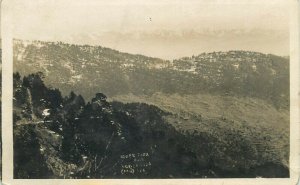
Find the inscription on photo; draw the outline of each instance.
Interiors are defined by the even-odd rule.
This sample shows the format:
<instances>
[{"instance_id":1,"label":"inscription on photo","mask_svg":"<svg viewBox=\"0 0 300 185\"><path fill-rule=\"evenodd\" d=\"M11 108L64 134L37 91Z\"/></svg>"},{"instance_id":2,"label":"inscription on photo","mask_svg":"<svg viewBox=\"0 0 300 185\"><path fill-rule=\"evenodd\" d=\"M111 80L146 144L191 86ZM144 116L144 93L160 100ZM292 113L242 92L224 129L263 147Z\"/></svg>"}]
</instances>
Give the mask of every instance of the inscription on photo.
<instances>
[{"instance_id":1,"label":"inscription on photo","mask_svg":"<svg viewBox=\"0 0 300 185\"><path fill-rule=\"evenodd\" d=\"M127 174L125 173L136 174L147 174L149 170L151 167L151 163L149 159L149 153L129 153L131 154L121 155L120 158L122 159L121 170L121 174Z\"/></svg>"}]
</instances>

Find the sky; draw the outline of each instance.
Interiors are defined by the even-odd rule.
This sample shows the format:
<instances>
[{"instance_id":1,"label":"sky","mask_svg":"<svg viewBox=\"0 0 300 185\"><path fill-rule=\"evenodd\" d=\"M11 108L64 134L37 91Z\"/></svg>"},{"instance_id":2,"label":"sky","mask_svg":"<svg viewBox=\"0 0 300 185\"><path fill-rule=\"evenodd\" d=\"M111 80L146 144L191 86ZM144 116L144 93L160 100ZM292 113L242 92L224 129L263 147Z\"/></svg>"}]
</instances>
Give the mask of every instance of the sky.
<instances>
[{"instance_id":1,"label":"sky","mask_svg":"<svg viewBox=\"0 0 300 185\"><path fill-rule=\"evenodd\" d=\"M173 59L185 56L197 55L203 52L237 50L249 50L280 55L289 55L289 9L285 0L260 1L256 0L212 0L208 1L200 0L165 0L155 1L146 0L142 1L138 0L56 0L11 0L5 6L12 24L13 38L32 40L57 41L79 44L99 45L130 53L139 54L166 59Z\"/></svg>"}]
</instances>

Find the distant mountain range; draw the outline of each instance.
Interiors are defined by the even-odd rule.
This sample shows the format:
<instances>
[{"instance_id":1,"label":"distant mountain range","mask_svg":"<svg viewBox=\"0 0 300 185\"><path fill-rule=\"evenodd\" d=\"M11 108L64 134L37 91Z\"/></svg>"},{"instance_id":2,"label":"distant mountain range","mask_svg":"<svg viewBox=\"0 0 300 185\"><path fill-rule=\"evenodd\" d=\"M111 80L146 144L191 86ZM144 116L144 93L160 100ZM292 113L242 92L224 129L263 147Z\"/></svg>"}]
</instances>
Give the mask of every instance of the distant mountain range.
<instances>
[{"instance_id":1,"label":"distant mountain range","mask_svg":"<svg viewBox=\"0 0 300 185\"><path fill-rule=\"evenodd\" d=\"M181 58L171 61L139 55L124 53L111 49L99 46L77 45L72 45L60 42L47 42L35 41L31 42L18 40L14 40L14 72L18 71L22 75L38 72L42 72L45 76L45 80L46 84L60 89L65 96L71 89L81 94L86 98L92 98L96 92L102 92L106 94L110 97L127 94L131 93L135 95L151 95L157 92L172 94L191 94L208 93L215 94L254 97L266 100L278 107L289 107L289 59L286 57L247 51L236 51L205 53L195 56Z\"/></svg>"}]
</instances>

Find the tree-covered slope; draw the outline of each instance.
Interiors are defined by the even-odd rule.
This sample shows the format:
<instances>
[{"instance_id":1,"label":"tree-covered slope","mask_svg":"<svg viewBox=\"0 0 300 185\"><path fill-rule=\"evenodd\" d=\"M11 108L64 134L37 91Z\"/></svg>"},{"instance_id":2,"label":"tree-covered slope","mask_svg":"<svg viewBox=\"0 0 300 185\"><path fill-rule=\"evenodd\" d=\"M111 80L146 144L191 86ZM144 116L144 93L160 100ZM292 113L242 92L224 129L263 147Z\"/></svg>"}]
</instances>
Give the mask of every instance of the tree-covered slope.
<instances>
[{"instance_id":1,"label":"tree-covered slope","mask_svg":"<svg viewBox=\"0 0 300 185\"><path fill-rule=\"evenodd\" d=\"M14 78L14 178L21 178L194 178L217 177L288 177L288 158L282 154L281 148L274 148L271 142L275 133L263 130L259 127L251 128L245 123L219 118L207 118L195 115L188 119L179 114L143 103L131 103L109 102L104 94L98 93L87 103L83 97L72 92L64 98L58 89L48 88L45 84L41 73L33 74L23 77L16 73ZM175 121L197 122L200 128L191 130L179 130L174 125ZM231 125L243 125L239 128ZM258 143L263 137L265 141Z\"/></svg>"},{"instance_id":2,"label":"tree-covered slope","mask_svg":"<svg viewBox=\"0 0 300 185\"><path fill-rule=\"evenodd\" d=\"M36 41L32 42L16 40L14 42L14 71L24 75L41 71L47 77L45 81L46 84L60 89L64 95L68 94L71 90L78 92L88 99L92 98L94 94L101 91L111 97L118 95L126 95L130 93L137 95L151 95L158 92L169 94L173 94L177 93L181 95L190 94L208 93L219 95L259 98L270 102L278 108L289 108L289 59L284 57L247 51L236 51L205 53L195 56L182 58L171 61L148 57L140 55L134 55L98 46L78 45L74 45L58 42L57 43Z\"/></svg>"}]
</instances>

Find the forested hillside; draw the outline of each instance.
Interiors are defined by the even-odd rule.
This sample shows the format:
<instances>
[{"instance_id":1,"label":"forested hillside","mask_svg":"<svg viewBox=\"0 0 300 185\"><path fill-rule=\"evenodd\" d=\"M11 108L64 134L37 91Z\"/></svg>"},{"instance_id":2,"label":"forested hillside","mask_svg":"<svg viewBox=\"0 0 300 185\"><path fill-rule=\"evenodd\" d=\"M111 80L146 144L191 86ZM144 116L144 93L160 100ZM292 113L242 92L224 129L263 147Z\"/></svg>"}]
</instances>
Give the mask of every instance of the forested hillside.
<instances>
[{"instance_id":1,"label":"forested hillside","mask_svg":"<svg viewBox=\"0 0 300 185\"><path fill-rule=\"evenodd\" d=\"M285 177L289 176L288 165L288 154L283 152L288 151L288 145L278 146L276 133L271 132L263 127L252 128L250 124L243 122L236 122L222 117L213 119L195 115L187 118L173 112L165 111L155 106L142 103L131 103L109 102L104 94L98 92L88 103L83 97L72 92L64 98L58 89L50 88L45 85L42 72L22 77L15 72L14 79L14 178L21 178L195 178L218 177ZM176 128L173 122L196 122L201 129L181 130Z\"/></svg>"},{"instance_id":2,"label":"forested hillside","mask_svg":"<svg viewBox=\"0 0 300 185\"><path fill-rule=\"evenodd\" d=\"M278 108L289 108L289 58L248 51L236 51L205 53L200 54L196 56L186 57L170 61L138 55L129 54L106 48L99 46L77 45L73 45L60 42L46 42L36 41L32 42L26 41L14 40L14 71L18 72L22 75L39 72L43 72L46 77L45 82L48 85L59 88L65 96L72 90L82 94L85 98L90 99L98 92L102 92L110 97L121 95L126 95L130 93L138 96L143 95L152 95L158 92L168 94L193 95L203 93L208 93L213 95L217 95L260 98L267 101Z\"/></svg>"}]
</instances>

